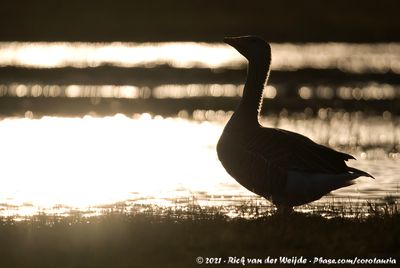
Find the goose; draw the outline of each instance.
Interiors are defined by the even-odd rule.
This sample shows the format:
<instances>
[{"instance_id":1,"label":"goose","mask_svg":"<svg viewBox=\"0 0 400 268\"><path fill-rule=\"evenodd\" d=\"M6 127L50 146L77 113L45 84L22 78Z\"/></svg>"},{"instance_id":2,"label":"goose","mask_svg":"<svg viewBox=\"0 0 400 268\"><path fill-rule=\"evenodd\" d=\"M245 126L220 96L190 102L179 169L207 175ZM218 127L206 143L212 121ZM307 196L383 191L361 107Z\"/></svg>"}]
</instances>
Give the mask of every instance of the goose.
<instances>
[{"instance_id":1,"label":"goose","mask_svg":"<svg viewBox=\"0 0 400 268\"><path fill-rule=\"evenodd\" d=\"M218 158L227 172L231 176L240 184L250 191L271 201L277 208L277 212L288 213L293 212L293 206L303 205L319 199L334 190L354 184L355 179L362 176L374 178L373 176L361 170L347 166L345 162L355 157L316 143L307 137L297 133L281 129L263 127L259 122L260 109L262 105L264 86L269 76L271 59L271 49L269 44L259 37L254 36L224 37L224 42L233 47L248 60L247 76L242 97L232 116L228 121L216 146Z\"/></svg>"}]
</instances>

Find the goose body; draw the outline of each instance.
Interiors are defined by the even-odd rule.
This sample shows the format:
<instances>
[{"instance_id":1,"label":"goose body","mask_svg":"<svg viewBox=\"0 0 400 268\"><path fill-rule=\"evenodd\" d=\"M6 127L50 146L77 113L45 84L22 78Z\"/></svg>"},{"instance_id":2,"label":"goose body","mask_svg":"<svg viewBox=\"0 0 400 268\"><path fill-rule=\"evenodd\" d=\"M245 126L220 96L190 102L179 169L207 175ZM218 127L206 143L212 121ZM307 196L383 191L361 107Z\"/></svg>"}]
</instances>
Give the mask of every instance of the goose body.
<instances>
[{"instance_id":1,"label":"goose body","mask_svg":"<svg viewBox=\"0 0 400 268\"><path fill-rule=\"evenodd\" d=\"M353 184L353 180L361 176L373 177L366 172L347 166L345 160L354 159L351 155L337 151L325 146L317 144L310 139L300 134L280 129L262 127L258 120L264 86L267 80L270 68L271 52L269 44L260 38L252 36L224 38L226 43L232 46L248 60L248 72L242 98L234 113L226 125L217 145L218 158L227 172L243 186L249 190L271 201L280 209L290 211L292 207L308 203L317 200L326 194L336 189Z\"/></svg>"}]
</instances>

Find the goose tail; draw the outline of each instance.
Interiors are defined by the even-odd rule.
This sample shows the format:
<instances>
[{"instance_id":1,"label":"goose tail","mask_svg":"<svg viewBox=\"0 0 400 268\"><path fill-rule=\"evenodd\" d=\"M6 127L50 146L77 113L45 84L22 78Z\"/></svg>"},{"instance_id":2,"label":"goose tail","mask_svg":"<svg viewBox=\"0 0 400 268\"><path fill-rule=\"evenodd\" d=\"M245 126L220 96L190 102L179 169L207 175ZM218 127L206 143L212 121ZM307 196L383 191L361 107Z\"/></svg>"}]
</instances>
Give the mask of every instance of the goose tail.
<instances>
[{"instance_id":1,"label":"goose tail","mask_svg":"<svg viewBox=\"0 0 400 268\"><path fill-rule=\"evenodd\" d=\"M285 194L286 202L290 204L295 206L305 204L317 200L328 193L332 191L340 188L349 186L355 183L354 180L361 175L354 173L342 173L338 174L320 173L309 173L297 172L289 171L288 174Z\"/></svg>"}]
</instances>

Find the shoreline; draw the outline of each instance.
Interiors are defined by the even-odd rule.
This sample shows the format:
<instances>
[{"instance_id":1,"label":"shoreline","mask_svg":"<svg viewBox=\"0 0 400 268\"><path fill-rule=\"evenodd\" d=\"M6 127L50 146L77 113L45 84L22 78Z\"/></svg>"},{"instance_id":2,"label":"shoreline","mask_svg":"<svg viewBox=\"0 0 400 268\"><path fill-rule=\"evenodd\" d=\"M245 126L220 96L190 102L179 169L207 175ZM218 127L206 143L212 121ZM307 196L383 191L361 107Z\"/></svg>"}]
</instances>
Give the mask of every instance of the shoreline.
<instances>
[{"instance_id":1,"label":"shoreline","mask_svg":"<svg viewBox=\"0 0 400 268\"><path fill-rule=\"evenodd\" d=\"M61 218L40 215L25 221L0 221L0 247L2 254L0 265L6 267L171 267L199 267L195 260L199 256L206 258L226 258L234 256L256 258L302 256L311 260L315 257L332 258L389 258L396 259L400 254L399 226L400 214L374 216L363 219L357 218L337 218L327 219L319 216L296 213L287 217L276 215L267 216L255 219L230 219L216 213L209 214L199 211L195 213L156 215L146 212L130 215L116 211L99 217L88 217L73 216Z\"/></svg>"}]
</instances>

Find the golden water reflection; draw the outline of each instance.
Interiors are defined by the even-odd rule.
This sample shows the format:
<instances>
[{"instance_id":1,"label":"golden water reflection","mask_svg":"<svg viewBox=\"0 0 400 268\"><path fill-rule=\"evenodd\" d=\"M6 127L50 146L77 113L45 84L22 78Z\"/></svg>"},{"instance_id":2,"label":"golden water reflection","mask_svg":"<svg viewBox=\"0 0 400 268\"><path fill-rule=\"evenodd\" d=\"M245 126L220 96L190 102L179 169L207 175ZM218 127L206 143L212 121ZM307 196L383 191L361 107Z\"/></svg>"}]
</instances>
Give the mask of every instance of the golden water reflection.
<instances>
[{"instance_id":1,"label":"golden water reflection","mask_svg":"<svg viewBox=\"0 0 400 268\"><path fill-rule=\"evenodd\" d=\"M244 59L233 49L222 43L169 42L151 43L130 43L126 42L98 43L68 42L0 42L0 66L14 66L34 68L45 68L72 67L85 68L106 65L125 67L152 67L165 64L178 68L204 67L209 68L243 68L246 64ZM390 71L400 74L400 43L357 44L345 43L307 43L303 44L285 43L272 43L273 60L272 58L272 70L294 70L307 68L324 69L339 69L347 72L358 73L370 72L375 73L384 73Z\"/></svg>"},{"instance_id":2,"label":"golden water reflection","mask_svg":"<svg viewBox=\"0 0 400 268\"><path fill-rule=\"evenodd\" d=\"M40 119L6 118L0 121L0 179L0 215L31 215L41 211L61 213L74 209L83 209L123 202L130 204L153 204L161 206L175 206L181 203L186 205L194 203L201 206L244 204L250 201L268 206L268 202L257 197L240 186L227 174L218 161L215 150L216 142L230 113L226 113L214 121L197 121L178 118L166 118L144 114L129 117L118 115L102 118L89 117L75 118L44 117ZM350 163L373 174L378 180L360 179L356 185L334 192L333 197L354 199L377 198L389 195L399 196L400 157L376 155L363 149L374 144L380 151L388 142L395 146L400 143L400 127L388 120L358 120L344 115L325 123L321 119L307 120L274 117L263 120L266 125L282 127L306 134L318 141L337 147L347 144L354 148L358 161ZM352 145L354 133L359 130L357 144ZM358 125L351 128L352 120L356 120Z\"/></svg>"},{"instance_id":3,"label":"golden water reflection","mask_svg":"<svg viewBox=\"0 0 400 268\"><path fill-rule=\"evenodd\" d=\"M128 85L65 85L22 84L18 83L11 83L9 84L0 84L0 97L37 98L58 98L62 97L71 98L99 98L144 99L152 98L161 99L177 99L201 97L238 97L242 96L243 88L243 84L166 84L153 87ZM330 99L337 98L345 100L394 100L400 97L400 86L396 85L373 83L369 83L363 86L300 86L297 91L299 97L306 100L314 98L323 99ZM264 91L264 98L273 99L279 95L277 87L268 84Z\"/></svg>"},{"instance_id":4,"label":"golden water reflection","mask_svg":"<svg viewBox=\"0 0 400 268\"><path fill-rule=\"evenodd\" d=\"M220 126L206 122L201 123L185 121L180 119L164 119L160 117L153 118L145 114L137 118L131 119L121 115L104 118L59 118L45 117L39 120L19 119L5 119L0 122L1 144L1 152L0 156L2 184L0 191L1 203L19 206L26 204L31 204L36 207L49 207L60 204L76 207L83 207L100 204L107 204L127 199L135 192L145 196L162 196L181 189L211 192L219 189L218 184L230 180L216 164L216 158L213 147L220 131Z\"/></svg>"}]
</instances>

